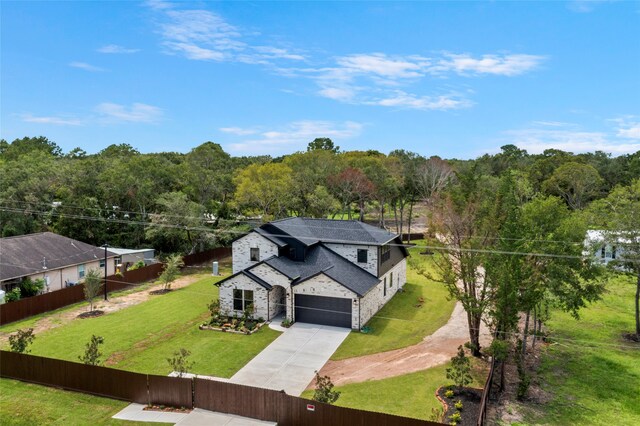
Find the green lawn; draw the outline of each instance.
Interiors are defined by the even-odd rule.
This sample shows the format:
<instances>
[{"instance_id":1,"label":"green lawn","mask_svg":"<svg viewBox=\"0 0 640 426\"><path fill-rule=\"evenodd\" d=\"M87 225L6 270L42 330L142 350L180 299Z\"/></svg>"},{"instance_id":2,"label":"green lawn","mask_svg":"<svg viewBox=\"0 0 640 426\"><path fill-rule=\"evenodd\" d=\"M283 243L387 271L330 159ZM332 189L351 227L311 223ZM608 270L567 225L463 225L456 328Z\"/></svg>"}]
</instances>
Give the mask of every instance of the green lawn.
<instances>
[{"instance_id":1,"label":"green lawn","mask_svg":"<svg viewBox=\"0 0 640 426\"><path fill-rule=\"evenodd\" d=\"M583 310L579 321L572 319L569 315L555 311L548 325L555 342L547 348L544 354L541 369L542 388L553 394L553 399L544 407L542 412L524 409L526 423L532 424L631 425L640 425L640 344L625 342L621 337L621 332L634 330L634 301L635 283L627 277L618 277L610 282L607 293L601 301Z\"/></svg>"},{"instance_id":2,"label":"green lawn","mask_svg":"<svg viewBox=\"0 0 640 426\"><path fill-rule=\"evenodd\" d=\"M342 393L335 405L371 411L382 412L407 417L423 419L428 419L431 414L432 408L441 408L442 406L435 396L435 392L440 386L453 384L446 377L446 368L450 365L446 364L425 370L382 380L369 381L334 387ZM486 378L486 367L482 361L472 360L474 382L469 386L479 388L484 385ZM312 399L313 391L308 391L303 392L302 397Z\"/></svg>"},{"instance_id":3,"label":"green lawn","mask_svg":"<svg viewBox=\"0 0 640 426\"><path fill-rule=\"evenodd\" d=\"M417 263L433 270L432 257L418 254L423 249L413 248L410 251L412 259L407 269L407 283L404 288L405 292L396 294L367 324L373 331L367 334L356 332L352 332L334 354L331 359L336 360L392 350L416 344L442 326L448 321L455 305L454 301L447 300L447 292L443 284L428 280L423 276L419 275L410 264ZM416 307L420 298L424 298L424 302L420 309Z\"/></svg>"},{"instance_id":4,"label":"green lawn","mask_svg":"<svg viewBox=\"0 0 640 426\"><path fill-rule=\"evenodd\" d=\"M111 419L112 416L127 406L127 402L72 392L6 379L0 379L0 425L23 425L27 426L43 424L52 425L146 425L147 423L126 421ZM154 425L161 425L165 423L154 423Z\"/></svg>"},{"instance_id":5,"label":"green lawn","mask_svg":"<svg viewBox=\"0 0 640 426\"><path fill-rule=\"evenodd\" d=\"M280 334L267 327L250 336L198 330L197 326L208 317L207 303L218 296L218 288L213 285L220 277L206 277L188 286L164 295L153 296L149 301L97 318L75 320L70 323L37 335L31 348L32 354L74 361L78 361L78 356L84 353L85 344L90 340L92 334L102 336L105 342L101 349L107 366L139 372L165 375L171 371L166 359L175 351L183 347L193 352L190 360L194 362L193 373L226 377L231 376Z\"/></svg>"}]
</instances>

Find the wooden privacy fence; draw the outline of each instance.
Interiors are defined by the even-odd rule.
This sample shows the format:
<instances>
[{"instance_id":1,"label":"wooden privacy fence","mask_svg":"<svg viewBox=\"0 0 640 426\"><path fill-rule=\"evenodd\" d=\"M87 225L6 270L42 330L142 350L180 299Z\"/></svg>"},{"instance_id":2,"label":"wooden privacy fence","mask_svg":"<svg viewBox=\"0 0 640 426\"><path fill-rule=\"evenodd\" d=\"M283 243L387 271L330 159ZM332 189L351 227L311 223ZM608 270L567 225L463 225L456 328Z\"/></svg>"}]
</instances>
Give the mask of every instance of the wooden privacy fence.
<instances>
[{"instance_id":1,"label":"wooden privacy fence","mask_svg":"<svg viewBox=\"0 0 640 426\"><path fill-rule=\"evenodd\" d=\"M329 405L288 395L284 392L196 378L192 379L141 374L103 367L87 365L31 355L0 351L0 377L9 378L138 403L190 408L198 408L274 422L282 426L298 425L313 426L327 425L346 426L432 426L441 424L428 421Z\"/></svg>"},{"instance_id":2,"label":"wooden privacy fence","mask_svg":"<svg viewBox=\"0 0 640 426\"><path fill-rule=\"evenodd\" d=\"M496 363L495 358L492 357L492 360L488 376L484 386L481 400L480 405L480 410L477 422L477 426L483 426L486 424L487 406L491 390Z\"/></svg>"},{"instance_id":3,"label":"wooden privacy fence","mask_svg":"<svg viewBox=\"0 0 640 426\"><path fill-rule=\"evenodd\" d=\"M35 315L58 309L84 300L83 285L77 285L72 287L66 288L0 305L0 325L11 323ZM159 263L124 272L120 275L112 275L107 277L107 292L117 291L128 288L132 285L156 279L164 268L164 264ZM226 257L231 254L231 248L225 247L185 256L183 259L185 266L189 266L202 263L211 260ZM104 291L102 286L98 294L102 295Z\"/></svg>"}]
</instances>

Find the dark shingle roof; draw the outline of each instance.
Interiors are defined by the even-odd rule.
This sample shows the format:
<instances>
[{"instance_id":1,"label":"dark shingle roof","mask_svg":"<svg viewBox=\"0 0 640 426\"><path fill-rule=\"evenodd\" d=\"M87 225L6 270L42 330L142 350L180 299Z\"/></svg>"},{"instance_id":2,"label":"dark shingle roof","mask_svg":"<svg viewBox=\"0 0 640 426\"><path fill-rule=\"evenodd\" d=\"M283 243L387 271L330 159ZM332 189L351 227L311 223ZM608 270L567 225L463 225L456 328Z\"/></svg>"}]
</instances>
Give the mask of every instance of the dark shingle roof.
<instances>
[{"instance_id":1,"label":"dark shingle roof","mask_svg":"<svg viewBox=\"0 0 640 426\"><path fill-rule=\"evenodd\" d=\"M69 266L102 259L104 258L104 249L50 232L39 233L0 239L0 281L21 277L44 271L43 267L46 259L46 270L53 270ZM115 253L107 252L108 257L115 257Z\"/></svg>"},{"instance_id":2,"label":"dark shingle roof","mask_svg":"<svg viewBox=\"0 0 640 426\"><path fill-rule=\"evenodd\" d=\"M293 280L292 285L298 284L320 273L323 273L350 290L361 296L365 294L373 287L379 283L379 279L363 269L345 259L331 250L321 245L317 245L308 250L304 262L297 261L293 261L286 257L273 257L266 260L264 262Z\"/></svg>"},{"instance_id":3,"label":"dark shingle roof","mask_svg":"<svg viewBox=\"0 0 640 426\"><path fill-rule=\"evenodd\" d=\"M380 228L361 222L353 220L337 220L304 218L296 217L273 221L268 224L278 229L283 233L292 236L308 246L321 242L334 242L360 244L383 245L394 239L397 235Z\"/></svg>"},{"instance_id":4,"label":"dark shingle roof","mask_svg":"<svg viewBox=\"0 0 640 426\"><path fill-rule=\"evenodd\" d=\"M280 238L276 235L262 228L255 228L255 231L269 240L273 242L280 247L285 247L288 243L284 240Z\"/></svg>"}]
</instances>

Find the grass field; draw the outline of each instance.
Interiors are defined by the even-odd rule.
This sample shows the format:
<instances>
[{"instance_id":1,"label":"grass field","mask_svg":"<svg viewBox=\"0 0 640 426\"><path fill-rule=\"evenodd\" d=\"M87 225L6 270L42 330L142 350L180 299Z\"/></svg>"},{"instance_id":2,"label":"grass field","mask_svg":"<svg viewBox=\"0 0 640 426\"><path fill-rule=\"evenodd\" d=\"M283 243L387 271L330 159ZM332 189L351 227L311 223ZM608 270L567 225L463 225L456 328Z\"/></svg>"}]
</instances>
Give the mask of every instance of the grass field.
<instances>
[{"instance_id":1,"label":"grass field","mask_svg":"<svg viewBox=\"0 0 640 426\"><path fill-rule=\"evenodd\" d=\"M148 423L124 421L111 419L112 416L127 406L127 402L104 398L37 385L29 384L7 379L0 379L0 425L22 425L26 426L39 425L115 425L126 426L147 425ZM165 423L154 423L154 425L161 425Z\"/></svg>"},{"instance_id":2,"label":"grass field","mask_svg":"<svg viewBox=\"0 0 640 426\"><path fill-rule=\"evenodd\" d=\"M602 300L583 310L579 321L572 319L569 315L554 311L548 325L553 343L545 350L540 371L543 388L552 395L552 400L540 410L523 408L526 424L640 425L640 345L624 341L621 337L622 332L634 331L634 302L635 282L627 277L620 276L609 283L607 293Z\"/></svg>"},{"instance_id":3,"label":"grass field","mask_svg":"<svg viewBox=\"0 0 640 426\"><path fill-rule=\"evenodd\" d=\"M85 344L90 340L92 334L102 336L105 342L101 349L106 365L132 371L165 375L171 371L166 359L175 351L183 347L193 352L189 360L194 361L193 373L226 377L231 376L280 334L267 327L250 336L198 330L197 326L208 317L207 303L218 296L218 288L212 284L221 278L204 276L200 280L188 286L164 295L155 296L148 301L101 317L75 320L70 323L37 335L31 348L32 354L73 361L78 361L78 356L84 353Z\"/></svg>"},{"instance_id":4,"label":"grass field","mask_svg":"<svg viewBox=\"0 0 640 426\"><path fill-rule=\"evenodd\" d=\"M447 292L443 284L428 280L423 276L419 275L416 270L408 265L407 270L407 283L404 288L405 292L396 294L367 324L373 331L368 334L352 332L334 354L331 359L336 360L387 351L404 347L419 343L424 337L431 334L446 323L449 319L455 305L454 301L447 300ZM431 257L418 254L423 249L413 248L409 250L413 258L412 262L421 263L424 267L433 269ZM416 307L419 298L424 298L424 302L420 309Z\"/></svg>"},{"instance_id":5,"label":"grass field","mask_svg":"<svg viewBox=\"0 0 640 426\"><path fill-rule=\"evenodd\" d=\"M431 414L431 409L443 407L435 396L436 390L441 386L452 384L446 377L446 369L450 364L446 364L425 370L382 380L369 381L336 387L341 393L336 405L364 410L388 413L406 417L428 419ZM482 388L486 379L487 367L483 361L472 360L472 373L474 380L470 387ZM312 399L314 391L305 391L301 397Z\"/></svg>"}]
</instances>

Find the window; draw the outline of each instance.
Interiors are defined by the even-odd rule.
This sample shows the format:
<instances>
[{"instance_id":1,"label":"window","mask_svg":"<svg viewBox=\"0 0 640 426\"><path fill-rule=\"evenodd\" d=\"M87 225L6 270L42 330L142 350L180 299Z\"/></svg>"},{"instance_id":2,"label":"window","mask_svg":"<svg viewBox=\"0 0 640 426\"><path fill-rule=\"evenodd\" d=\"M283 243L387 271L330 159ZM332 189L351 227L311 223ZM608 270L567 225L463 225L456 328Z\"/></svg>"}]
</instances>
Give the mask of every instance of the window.
<instances>
[{"instance_id":1,"label":"window","mask_svg":"<svg viewBox=\"0 0 640 426\"><path fill-rule=\"evenodd\" d=\"M616 259L616 248L617 250L616 246L613 246L612 249L612 259Z\"/></svg>"},{"instance_id":2,"label":"window","mask_svg":"<svg viewBox=\"0 0 640 426\"><path fill-rule=\"evenodd\" d=\"M367 263L368 259L368 250L364 249L358 249L357 252L357 259L358 263Z\"/></svg>"},{"instance_id":3,"label":"window","mask_svg":"<svg viewBox=\"0 0 640 426\"><path fill-rule=\"evenodd\" d=\"M82 265L78 265L78 277L79 279L84 278L85 274L85 266L83 263Z\"/></svg>"},{"instance_id":4,"label":"window","mask_svg":"<svg viewBox=\"0 0 640 426\"><path fill-rule=\"evenodd\" d=\"M387 284L387 279L385 276L383 284L383 296L386 296Z\"/></svg>"},{"instance_id":5,"label":"window","mask_svg":"<svg viewBox=\"0 0 640 426\"><path fill-rule=\"evenodd\" d=\"M381 262L384 262L389 260L391 256L391 251L390 246L386 245L384 245L381 250Z\"/></svg>"},{"instance_id":6,"label":"window","mask_svg":"<svg viewBox=\"0 0 640 426\"><path fill-rule=\"evenodd\" d=\"M606 249L604 245L601 250L601 258L605 258Z\"/></svg>"},{"instance_id":7,"label":"window","mask_svg":"<svg viewBox=\"0 0 640 426\"><path fill-rule=\"evenodd\" d=\"M259 261L260 259L260 249L257 247L253 248L250 248L250 260L253 261Z\"/></svg>"},{"instance_id":8,"label":"window","mask_svg":"<svg viewBox=\"0 0 640 426\"><path fill-rule=\"evenodd\" d=\"M104 268L105 264L105 260L103 259L102 258L99 262L99 266L100 268Z\"/></svg>"},{"instance_id":9,"label":"window","mask_svg":"<svg viewBox=\"0 0 640 426\"><path fill-rule=\"evenodd\" d=\"M244 311L248 307L253 304L253 290L245 290L233 289L233 300L234 310L239 311Z\"/></svg>"},{"instance_id":10,"label":"window","mask_svg":"<svg viewBox=\"0 0 640 426\"><path fill-rule=\"evenodd\" d=\"M393 283L393 272L390 273L389 287L392 287Z\"/></svg>"}]
</instances>

